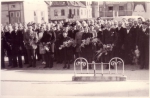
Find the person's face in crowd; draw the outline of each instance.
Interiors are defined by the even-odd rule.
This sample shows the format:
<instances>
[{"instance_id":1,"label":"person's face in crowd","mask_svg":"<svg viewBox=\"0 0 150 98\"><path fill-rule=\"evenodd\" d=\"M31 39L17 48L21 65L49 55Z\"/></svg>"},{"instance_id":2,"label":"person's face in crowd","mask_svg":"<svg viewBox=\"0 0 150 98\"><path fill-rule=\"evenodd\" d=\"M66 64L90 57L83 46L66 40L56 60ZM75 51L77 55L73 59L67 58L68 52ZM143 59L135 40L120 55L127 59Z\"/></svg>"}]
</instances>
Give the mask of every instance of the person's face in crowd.
<instances>
[{"instance_id":1,"label":"person's face in crowd","mask_svg":"<svg viewBox=\"0 0 150 98\"><path fill-rule=\"evenodd\" d=\"M49 26L51 25L46 25L46 30L49 31L51 27Z\"/></svg>"},{"instance_id":2,"label":"person's face in crowd","mask_svg":"<svg viewBox=\"0 0 150 98\"><path fill-rule=\"evenodd\" d=\"M118 27L122 27L122 22L119 21L118 23Z\"/></svg>"},{"instance_id":3,"label":"person's face in crowd","mask_svg":"<svg viewBox=\"0 0 150 98\"><path fill-rule=\"evenodd\" d=\"M10 33L13 29L12 26L8 26L8 30Z\"/></svg>"},{"instance_id":4,"label":"person's face in crowd","mask_svg":"<svg viewBox=\"0 0 150 98\"><path fill-rule=\"evenodd\" d=\"M110 28L111 27L111 23L109 21L107 24L107 28Z\"/></svg>"},{"instance_id":5,"label":"person's face in crowd","mask_svg":"<svg viewBox=\"0 0 150 98\"><path fill-rule=\"evenodd\" d=\"M38 24L37 27L37 29L40 29L41 25L42 24Z\"/></svg>"},{"instance_id":6,"label":"person's face in crowd","mask_svg":"<svg viewBox=\"0 0 150 98\"><path fill-rule=\"evenodd\" d=\"M52 29L55 31L56 29L55 25Z\"/></svg>"},{"instance_id":7,"label":"person's face in crowd","mask_svg":"<svg viewBox=\"0 0 150 98\"><path fill-rule=\"evenodd\" d=\"M24 28L22 26L18 26L18 30L22 30Z\"/></svg>"},{"instance_id":8,"label":"person's face in crowd","mask_svg":"<svg viewBox=\"0 0 150 98\"><path fill-rule=\"evenodd\" d=\"M92 26L94 25L90 26L90 28L93 32L94 29L94 26Z\"/></svg>"},{"instance_id":9,"label":"person's face in crowd","mask_svg":"<svg viewBox=\"0 0 150 98\"><path fill-rule=\"evenodd\" d=\"M33 26L34 31L36 28L37 30L37 25L35 23Z\"/></svg>"},{"instance_id":10,"label":"person's face in crowd","mask_svg":"<svg viewBox=\"0 0 150 98\"><path fill-rule=\"evenodd\" d=\"M1 23L1 31L4 31L4 27Z\"/></svg>"},{"instance_id":11,"label":"person's face in crowd","mask_svg":"<svg viewBox=\"0 0 150 98\"><path fill-rule=\"evenodd\" d=\"M57 24L57 21L54 21L55 24Z\"/></svg>"},{"instance_id":12,"label":"person's face in crowd","mask_svg":"<svg viewBox=\"0 0 150 98\"><path fill-rule=\"evenodd\" d=\"M142 24L142 19L140 17L138 20L139 25L140 24Z\"/></svg>"},{"instance_id":13,"label":"person's face in crowd","mask_svg":"<svg viewBox=\"0 0 150 98\"><path fill-rule=\"evenodd\" d=\"M115 20L114 24L115 28L117 26L117 22Z\"/></svg>"},{"instance_id":14,"label":"person's face in crowd","mask_svg":"<svg viewBox=\"0 0 150 98\"><path fill-rule=\"evenodd\" d=\"M5 26L4 28L4 32L10 31L9 30L8 26Z\"/></svg>"},{"instance_id":15,"label":"person's face in crowd","mask_svg":"<svg viewBox=\"0 0 150 98\"><path fill-rule=\"evenodd\" d=\"M67 32L64 32L63 35L64 38L66 38L68 34Z\"/></svg>"},{"instance_id":16,"label":"person's face in crowd","mask_svg":"<svg viewBox=\"0 0 150 98\"><path fill-rule=\"evenodd\" d=\"M29 27L28 25L28 29L31 33L33 30L32 31L33 27L30 25Z\"/></svg>"},{"instance_id":17,"label":"person's face in crowd","mask_svg":"<svg viewBox=\"0 0 150 98\"><path fill-rule=\"evenodd\" d=\"M134 26L137 26L138 22L137 24L137 21L134 21Z\"/></svg>"},{"instance_id":18,"label":"person's face in crowd","mask_svg":"<svg viewBox=\"0 0 150 98\"><path fill-rule=\"evenodd\" d=\"M146 24L142 24L143 29L147 28L147 25Z\"/></svg>"},{"instance_id":19,"label":"person's face in crowd","mask_svg":"<svg viewBox=\"0 0 150 98\"><path fill-rule=\"evenodd\" d=\"M129 26L132 27L133 25L133 23L131 22L129 22Z\"/></svg>"},{"instance_id":20,"label":"person's face in crowd","mask_svg":"<svg viewBox=\"0 0 150 98\"><path fill-rule=\"evenodd\" d=\"M87 34L88 32L88 27L85 27L84 30Z\"/></svg>"},{"instance_id":21,"label":"person's face in crowd","mask_svg":"<svg viewBox=\"0 0 150 98\"><path fill-rule=\"evenodd\" d=\"M18 26L16 24L14 27L15 32L17 29L18 31Z\"/></svg>"},{"instance_id":22,"label":"person's face in crowd","mask_svg":"<svg viewBox=\"0 0 150 98\"><path fill-rule=\"evenodd\" d=\"M65 32L68 32L69 28L67 27L64 28Z\"/></svg>"},{"instance_id":23,"label":"person's face in crowd","mask_svg":"<svg viewBox=\"0 0 150 98\"><path fill-rule=\"evenodd\" d=\"M128 22L126 25L126 29L129 30L130 28L130 26Z\"/></svg>"},{"instance_id":24,"label":"person's face in crowd","mask_svg":"<svg viewBox=\"0 0 150 98\"><path fill-rule=\"evenodd\" d=\"M56 29L59 30L60 30L60 26L57 25Z\"/></svg>"},{"instance_id":25,"label":"person's face in crowd","mask_svg":"<svg viewBox=\"0 0 150 98\"><path fill-rule=\"evenodd\" d=\"M75 26L72 28L75 30L77 30L77 27Z\"/></svg>"},{"instance_id":26,"label":"person's face in crowd","mask_svg":"<svg viewBox=\"0 0 150 98\"><path fill-rule=\"evenodd\" d=\"M41 26L40 29L41 32L45 31L44 30L44 26Z\"/></svg>"}]
</instances>

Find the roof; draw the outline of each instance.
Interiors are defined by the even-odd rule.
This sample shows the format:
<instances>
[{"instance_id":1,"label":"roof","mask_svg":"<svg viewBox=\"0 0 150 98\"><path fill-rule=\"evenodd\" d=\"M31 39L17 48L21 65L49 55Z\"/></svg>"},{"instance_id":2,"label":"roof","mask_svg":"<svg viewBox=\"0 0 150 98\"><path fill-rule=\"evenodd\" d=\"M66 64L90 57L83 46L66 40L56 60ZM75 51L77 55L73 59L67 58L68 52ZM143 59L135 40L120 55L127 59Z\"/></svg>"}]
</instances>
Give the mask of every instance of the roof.
<instances>
[{"instance_id":1,"label":"roof","mask_svg":"<svg viewBox=\"0 0 150 98\"><path fill-rule=\"evenodd\" d=\"M84 7L86 6L79 1L52 1L52 3L51 7L58 7L63 6L67 6L80 7Z\"/></svg>"}]
</instances>

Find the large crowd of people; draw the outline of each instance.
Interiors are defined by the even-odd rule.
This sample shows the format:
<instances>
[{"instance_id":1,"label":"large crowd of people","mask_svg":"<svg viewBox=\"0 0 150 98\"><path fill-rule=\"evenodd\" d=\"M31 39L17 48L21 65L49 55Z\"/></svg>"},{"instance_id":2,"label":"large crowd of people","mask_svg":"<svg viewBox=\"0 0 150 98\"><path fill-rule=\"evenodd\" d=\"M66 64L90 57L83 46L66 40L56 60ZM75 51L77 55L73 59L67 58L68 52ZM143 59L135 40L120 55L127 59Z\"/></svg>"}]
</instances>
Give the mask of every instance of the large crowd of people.
<instances>
[{"instance_id":1,"label":"large crowd of people","mask_svg":"<svg viewBox=\"0 0 150 98\"><path fill-rule=\"evenodd\" d=\"M8 56L8 67L14 68L16 67L23 68L28 63L27 67L35 67L37 66L36 62L41 62L44 68L50 68L55 67L54 62L62 64L62 68L70 69L70 64L73 63L76 58L81 57L85 58L90 62L94 61L99 62L109 62L110 59L114 57L119 57L124 60L125 64L130 64L132 67L135 63L133 62L135 58L134 57L136 53L135 50L139 50L139 54L138 63L140 65L140 69L149 69L149 36L150 24L149 20L144 22L140 17L138 20L115 21L117 20L105 20L98 18L99 19L76 21L56 21L48 23L44 23L40 24L31 22L27 24L25 23L23 24L19 23L4 25L1 26L1 68L6 68L5 57ZM98 50L102 49L108 46L112 47L111 51L108 51L100 56L99 60L95 60L95 55ZM99 43L92 44L94 43L86 41L89 38L96 38L100 41L100 45ZM72 42L71 45L64 43L66 42ZM86 40L84 46L83 45L83 40ZM23 63L22 56L25 58ZM92 67L90 64L89 68L92 69ZM112 70L115 66L111 66ZM105 67L108 69L108 66Z\"/></svg>"}]
</instances>

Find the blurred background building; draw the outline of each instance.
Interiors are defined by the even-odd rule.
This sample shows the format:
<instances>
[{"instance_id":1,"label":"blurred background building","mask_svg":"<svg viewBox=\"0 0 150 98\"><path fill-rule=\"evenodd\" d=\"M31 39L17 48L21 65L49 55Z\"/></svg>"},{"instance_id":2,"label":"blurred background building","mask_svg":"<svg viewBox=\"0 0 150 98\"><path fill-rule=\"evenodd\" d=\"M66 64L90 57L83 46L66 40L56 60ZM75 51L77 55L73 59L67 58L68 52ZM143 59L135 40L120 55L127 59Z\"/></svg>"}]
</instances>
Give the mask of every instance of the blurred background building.
<instances>
[{"instance_id":1,"label":"blurred background building","mask_svg":"<svg viewBox=\"0 0 150 98\"><path fill-rule=\"evenodd\" d=\"M48 12L47 3L42 1L33 2L32 0L30 1L22 0L24 1L5 1L1 2L1 18L2 24L9 23L13 24L14 23L25 23L32 22L32 21L36 23L48 22Z\"/></svg>"},{"instance_id":2,"label":"blurred background building","mask_svg":"<svg viewBox=\"0 0 150 98\"><path fill-rule=\"evenodd\" d=\"M71 20L86 19L92 18L92 11L91 2L87 1L88 2L84 1L53 1L50 3L49 1L49 20L62 20L66 19Z\"/></svg>"},{"instance_id":3,"label":"blurred background building","mask_svg":"<svg viewBox=\"0 0 150 98\"><path fill-rule=\"evenodd\" d=\"M149 18L150 16L150 2L109 2L105 1L103 2L99 2L99 7L100 17L112 17L127 16L143 16L145 18Z\"/></svg>"},{"instance_id":4,"label":"blurred background building","mask_svg":"<svg viewBox=\"0 0 150 98\"><path fill-rule=\"evenodd\" d=\"M71 20L78 20L95 18L102 17L109 17L111 18L123 16L142 16L145 18L149 18L150 16L150 2L122 2L102 1L54 1L34 0L22 0L20 1L2 1L1 4L1 19L3 24L6 23L12 23L19 22L23 23L26 22L30 22L32 21L38 23L48 22L52 20L62 20L66 19Z\"/></svg>"}]
</instances>

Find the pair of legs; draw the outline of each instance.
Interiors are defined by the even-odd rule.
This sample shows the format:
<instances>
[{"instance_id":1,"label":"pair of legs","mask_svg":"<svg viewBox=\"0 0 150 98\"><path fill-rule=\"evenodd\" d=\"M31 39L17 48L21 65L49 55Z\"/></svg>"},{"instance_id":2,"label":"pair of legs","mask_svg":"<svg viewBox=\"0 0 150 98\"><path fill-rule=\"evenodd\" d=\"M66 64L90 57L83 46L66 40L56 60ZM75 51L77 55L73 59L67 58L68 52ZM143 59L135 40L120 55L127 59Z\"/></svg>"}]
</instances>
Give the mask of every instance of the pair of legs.
<instances>
[{"instance_id":1,"label":"pair of legs","mask_svg":"<svg viewBox=\"0 0 150 98\"><path fill-rule=\"evenodd\" d=\"M36 50L34 49L27 49L28 58L29 62L29 66L27 67L36 67Z\"/></svg>"},{"instance_id":2,"label":"pair of legs","mask_svg":"<svg viewBox=\"0 0 150 98\"><path fill-rule=\"evenodd\" d=\"M23 67L22 64L22 60L21 51L19 47L13 46L12 47L12 55L13 63L13 67L17 67L19 63L19 67L22 68ZM17 64L17 60L18 58L18 62Z\"/></svg>"},{"instance_id":3,"label":"pair of legs","mask_svg":"<svg viewBox=\"0 0 150 98\"><path fill-rule=\"evenodd\" d=\"M52 68L53 66L53 59L52 55L54 55L50 52L45 51L47 52L43 55L45 55L44 58L45 56L46 66L43 68L49 68L47 67Z\"/></svg>"}]
</instances>

